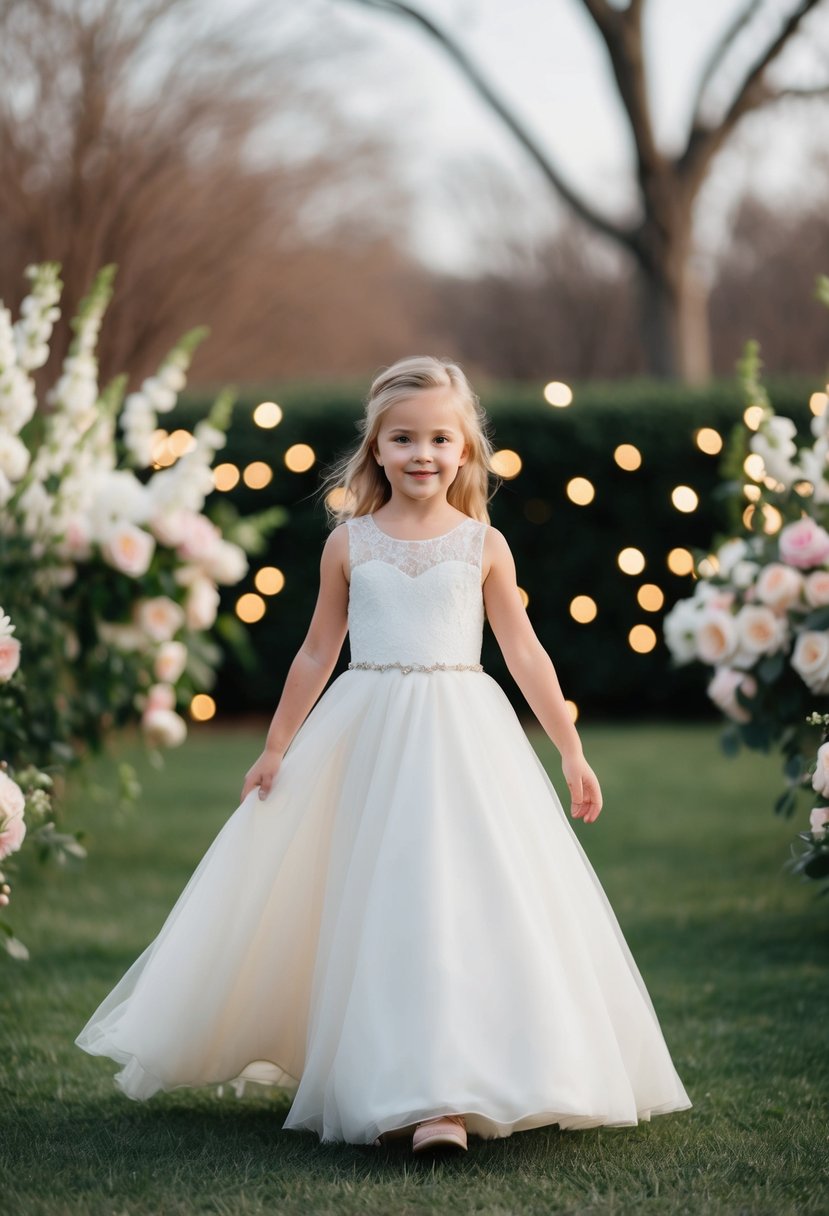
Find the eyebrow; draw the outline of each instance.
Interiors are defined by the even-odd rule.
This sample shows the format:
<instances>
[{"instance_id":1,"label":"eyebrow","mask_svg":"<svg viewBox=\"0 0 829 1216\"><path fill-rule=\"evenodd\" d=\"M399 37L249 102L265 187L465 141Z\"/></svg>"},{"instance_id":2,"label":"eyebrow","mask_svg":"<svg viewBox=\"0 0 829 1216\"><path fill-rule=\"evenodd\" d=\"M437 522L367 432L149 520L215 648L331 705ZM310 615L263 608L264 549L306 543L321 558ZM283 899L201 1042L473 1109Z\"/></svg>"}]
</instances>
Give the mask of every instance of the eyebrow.
<instances>
[{"instance_id":1,"label":"eyebrow","mask_svg":"<svg viewBox=\"0 0 829 1216\"><path fill-rule=\"evenodd\" d=\"M452 427L438 427L432 429L432 434L455 434L456 432ZM403 433L408 434L417 429L417 428L396 427L390 429L389 433L392 434Z\"/></svg>"}]
</instances>

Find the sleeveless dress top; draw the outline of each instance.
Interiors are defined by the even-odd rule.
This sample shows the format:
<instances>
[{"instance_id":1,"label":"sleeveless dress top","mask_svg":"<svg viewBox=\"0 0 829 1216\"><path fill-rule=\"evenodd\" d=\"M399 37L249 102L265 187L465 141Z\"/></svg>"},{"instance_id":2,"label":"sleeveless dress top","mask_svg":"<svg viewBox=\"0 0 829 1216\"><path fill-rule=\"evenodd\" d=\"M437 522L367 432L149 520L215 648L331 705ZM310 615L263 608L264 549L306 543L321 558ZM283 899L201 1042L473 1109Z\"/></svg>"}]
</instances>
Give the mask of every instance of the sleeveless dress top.
<instances>
[{"instance_id":1,"label":"sleeveless dress top","mask_svg":"<svg viewBox=\"0 0 829 1216\"><path fill-rule=\"evenodd\" d=\"M202 858L156 937L109 992L75 1040L84 1051L118 1061L117 1085L133 1100L174 1088L230 1085L240 1098L249 1084L287 1088L292 1096L284 1127L328 1140L370 1145L379 1135L443 1114L465 1114L469 1134L492 1138L553 1123L567 1129L628 1125L691 1105L670 1057L655 1011L618 923L553 787L502 689L479 667L483 616L481 556L486 526L470 519L431 541L401 541L385 535L369 516L349 522L351 668L334 680L296 733L267 799L253 790L228 818Z\"/></svg>"}]
</instances>

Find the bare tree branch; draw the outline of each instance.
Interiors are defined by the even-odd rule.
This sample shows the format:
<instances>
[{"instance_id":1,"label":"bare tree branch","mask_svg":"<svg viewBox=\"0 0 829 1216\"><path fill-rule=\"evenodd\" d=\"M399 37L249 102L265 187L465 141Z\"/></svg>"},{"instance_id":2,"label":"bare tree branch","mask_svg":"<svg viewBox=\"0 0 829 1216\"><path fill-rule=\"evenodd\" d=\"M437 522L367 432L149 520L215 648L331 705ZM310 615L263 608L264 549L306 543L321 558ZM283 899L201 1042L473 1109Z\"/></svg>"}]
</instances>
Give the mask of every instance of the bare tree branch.
<instances>
[{"instance_id":1,"label":"bare tree branch","mask_svg":"<svg viewBox=\"0 0 829 1216\"><path fill-rule=\"evenodd\" d=\"M553 158L538 143L488 82L474 63L453 38L413 5L395 0L350 0L364 6L406 17L412 20L430 35L460 68L464 75L483 99L499 116L521 145L529 154L546 179L577 214L586 222L612 239L629 246L633 238L631 231L596 209L571 186Z\"/></svg>"},{"instance_id":2,"label":"bare tree branch","mask_svg":"<svg viewBox=\"0 0 829 1216\"><path fill-rule=\"evenodd\" d=\"M697 85L693 104L691 108L692 120L691 124L692 128L703 125L701 107L705 93L714 76L741 32L750 22L762 6L763 0L751 0L744 9L737 14L713 49L704 67Z\"/></svg>"}]
</instances>

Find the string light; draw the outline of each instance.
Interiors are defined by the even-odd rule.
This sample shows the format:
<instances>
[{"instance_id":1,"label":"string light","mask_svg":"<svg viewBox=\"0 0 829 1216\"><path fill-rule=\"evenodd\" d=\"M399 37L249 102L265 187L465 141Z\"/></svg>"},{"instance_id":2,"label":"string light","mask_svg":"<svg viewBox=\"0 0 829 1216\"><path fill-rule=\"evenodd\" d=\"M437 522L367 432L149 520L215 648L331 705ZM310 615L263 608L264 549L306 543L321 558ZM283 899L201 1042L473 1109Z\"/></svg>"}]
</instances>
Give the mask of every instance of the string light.
<instances>
[{"instance_id":1,"label":"string light","mask_svg":"<svg viewBox=\"0 0 829 1216\"><path fill-rule=\"evenodd\" d=\"M670 571L674 574L680 576L690 575L694 569L694 561L693 556L688 549L680 547L676 547L671 549L667 557L667 564Z\"/></svg>"},{"instance_id":2,"label":"string light","mask_svg":"<svg viewBox=\"0 0 829 1216\"><path fill-rule=\"evenodd\" d=\"M567 496L575 505L586 505L590 503L595 496L595 489L592 483L586 478L580 476L572 478L567 484L566 489Z\"/></svg>"},{"instance_id":3,"label":"string light","mask_svg":"<svg viewBox=\"0 0 829 1216\"><path fill-rule=\"evenodd\" d=\"M642 465L642 456L640 451L634 444L624 443L617 446L614 452L614 459L617 465L622 469L626 471L635 471Z\"/></svg>"},{"instance_id":4,"label":"string light","mask_svg":"<svg viewBox=\"0 0 829 1216\"><path fill-rule=\"evenodd\" d=\"M492 467L496 474L506 480L511 480L519 474L522 468L522 461L518 453L510 449L501 449L493 454L491 462Z\"/></svg>"},{"instance_id":5,"label":"string light","mask_svg":"<svg viewBox=\"0 0 829 1216\"><path fill-rule=\"evenodd\" d=\"M590 596L584 595L578 595L570 602L569 609L571 617L579 623L589 623L595 619L597 615L597 606L594 600Z\"/></svg>"},{"instance_id":6,"label":"string light","mask_svg":"<svg viewBox=\"0 0 829 1216\"><path fill-rule=\"evenodd\" d=\"M691 487L684 485L678 485L671 491L671 500L674 508L683 513L692 513L698 506L699 502L699 498L697 494Z\"/></svg>"},{"instance_id":7,"label":"string light","mask_svg":"<svg viewBox=\"0 0 829 1216\"><path fill-rule=\"evenodd\" d=\"M170 451L176 459L184 455L195 447L196 443L195 437L191 433L184 429L177 429L168 436L167 445Z\"/></svg>"},{"instance_id":8,"label":"string light","mask_svg":"<svg viewBox=\"0 0 829 1216\"><path fill-rule=\"evenodd\" d=\"M637 624L629 631L628 640L631 647L636 653L644 654L648 653L655 648L657 641L657 636L654 630L650 626L643 624Z\"/></svg>"},{"instance_id":9,"label":"string light","mask_svg":"<svg viewBox=\"0 0 829 1216\"><path fill-rule=\"evenodd\" d=\"M558 381L552 381L546 384L543 393L545 400L552 406L559 408L563 408L569 406L573 400L573 393L571 388L565 383Z\"/></svg>"},{"instance_id":10,"label":"string light","mask_svg":"<svg viewBox=\"0 0 829 1216\"><path fill-rule=\"evenodd\" d=\"M253 419L255 424L261 428L266 429L271 429L277 426L281 421L283 417L283 412L281 408L277 403L270 401L266 401L257 405L253 412Z\"/></svg>"},{"instance_id":11,"label":"string light","mask_svg":"<svg viewBox=\"0 0 829 1216\"><path fill-rule=\"evenodd\" d=\"M195 694L190 703L189 712L194 721L207 721L213 718L216 713L216 702L210 695L203 693Z\"/></svg>"},{"instance_id":12,"label":"string light","mask_svg":"<svg viewBox=\"0 0 829 1216\"><path fill-rule=\"evenodd\" d=\"M763 407L758 405L750 405L745 410L743 414L743 418L746 425L751 431L757 431L763 419L765 411Z\"/></svg>"},{"instance_id":13,"label":"string light","mask_svg":"<svg viewBox=\"0 0 829 1216\"><path fill-rule=\"evenodd\" d=\"M623 573L630 575L637 575L641 573L645 566L645 558L642 552L638 549L634 547L626 547L618 554L617 561L619 567Z\"/></svg>"},{"instance_id":14,"label":"string light","mask_svg":"<svg viewBox=\"0 0 829 1216\"><path fill-rule=\"evenodd\" d=\"M815 392L810 396L809 403L811 412L816 416L821 416L826 410L828 404L829 406L829 395L825 392Z\"/></svg>"},{"instance_id":15,"label":"string light","mask_svg":"<svg viewBox=\"0 0 829 1216\"><path fill-rule=\"evenodd\" d=\"M743 468L748 477L757 482L762 481L766 474L763 458L757 453L751 453L745 459L743 463Z\"/></svg>"},{"instance_id":16,"label":"string light","mask_svg":"<svg viewBox=\"0 0 829 1216\"><path fill-rule=\"evenodd\" d=\"M267 463L260 461L255 461L246 466L243 474L243 478L245 485L254 490L262 489L270 483L273 477L273 472L271 468Z\"/></svg>"},{"instance_id":17,"label":"string light","mask_svg":"<svg viewBox=\"0 0 829 1216\"><path fill-rule=\"evenodd\" d=\"M700 451L709 455L716 455L721 452L723 445L723 440L719 432L712 428L706 427L702 427L697 430L694 435L695 442Z\"/></svg>"},{"instance_id":18,"label":"string light","mask_svg":"<svg viewBox=\"0 0 829 1216\"><path fill-rule=\"evenodd\" d=\"M579 711L575 702L568 699L565 703L571 716L571 720L575 723L578 719L579 715Z\"/></svg>"},{"instance_id":19,"label":"string light","mask_svg":"<svg viewBox=\"0 0 829 1216\"><path fill-rule=\"evenodd\" d=\"M280 593L285 585L285 577L282 571L275 567L263 567L255 574L254 583L258 591L265 595L275 595Z\"/></svg>"},{"instance_id":20,"label":"string light","mask_svg":"<svg viewBox=\"0 0 829 1216\"><path fill-rule=\"evenodd\" d=\"M525 589L519 586L518 589L522 604L525 609L528 607L529 599L528 593L525 590Z\"/></svg>"},{"instance_id":21,"label":"string light","mask_svg":"<svg viewBox=\"0 0 829 1216\"><path fill-rule=\"evenodd\" d=\"M659 611L663 606L665 597L663 592L657 585L650 583L646 583L641 585L637 592L637 602L645 611L655 612Z\"/></svg>"},{"instance_id":22,"label":"string light","mask_svg":"<svg viewBox=\"0 0 829 1216\"><path fill-rule=\"evenodd\" d=\"M244 623L252 623L258 621L264 616L266 608L265 602L260 595L253 593L244 593L236 602L236 614Z\"/></svg>"},{"instance_id":23,"label":"string light","mask_svg":"<svg viewBox=\"0 0 829 1216\"><path fill-rule=\"evenodd\" d=\"M302 473L307 471L312 467L316 460L315 452L311 446L303 443L298 443L289 447L284 456L284 462L289 471L296 473Z\"/></svg>"},{"instance_id":24,"label":"string light","mask_svg":"<svg viewBox=\"0 0 829 1216\"><path fill-rule=\"evenodd\" d=\"M337 512L343 510L346 506L346 502L353 503L355 495L350 491L346 491L345 487L341 486L335 486L326 496L325 501L330 509Z\"/></svg>"},{"instance_id":25,"label":"string light","mask_svg":"<svg viewBox=\"0 0 829 1216\"><path fill-rule=\"evenodd\" d=\"M231 463L223 463L218 465L213 469L214 485L216 490L224 492L232 490L238 483L240 479L240 472L237 466Z\"/></svg>"}]
</instances>

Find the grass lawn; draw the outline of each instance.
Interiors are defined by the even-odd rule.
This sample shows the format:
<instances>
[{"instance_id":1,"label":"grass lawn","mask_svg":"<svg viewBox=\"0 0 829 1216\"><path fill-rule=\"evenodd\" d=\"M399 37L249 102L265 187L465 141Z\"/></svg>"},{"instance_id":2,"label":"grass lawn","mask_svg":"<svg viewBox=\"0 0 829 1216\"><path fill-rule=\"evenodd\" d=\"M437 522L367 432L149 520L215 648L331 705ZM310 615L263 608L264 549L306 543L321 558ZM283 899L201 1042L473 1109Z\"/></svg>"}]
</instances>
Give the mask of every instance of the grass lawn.
<instances>
[{"instance_id":1,"label":"grass lawn","mask_svg":"<svg viewBox=\"0 0 829 1216\"><path fill-rule=\"evenodd\" d=\"M486 1213L593 1214L799 1214L829 1212L829 1155L827 1033L829 901L781 870L796 825L775 820L770 808L780 780L777 760L749 754L727 761L718 751L716 726L631 725L585 727L585 751L603 782L606 809L596 826L577 825L643 973L694 1109L637 1127L565 1133L549 1128L494 1141L471 1140L468 1154L436 1161L415 1158L403 1147L319 1146L314 1135L280 1130L290 1095L257 1091L239 1102L232 1093L181 1089L140 1104L129 1100L111 1082L116 1064L81 1053L72 1040L100 1001L156 933L202 854L236 804L242 776L260 748L263 731L201 730L157 771L141 762L144 790L140 810L115 825L107 801L76 788L67 825L86 829L90 858L76 874L28 865L8 911L33 954L30 963L2 962L0 1081L0 1209L9 1216L214 1213L355 1214ZM552 748L535 739L560 791L564 789ZM102 761L92 775L103 791L112 781L112 761ZM124 738L117 755L133 759L137 753Z\"/></svg>"}]
</instances>

